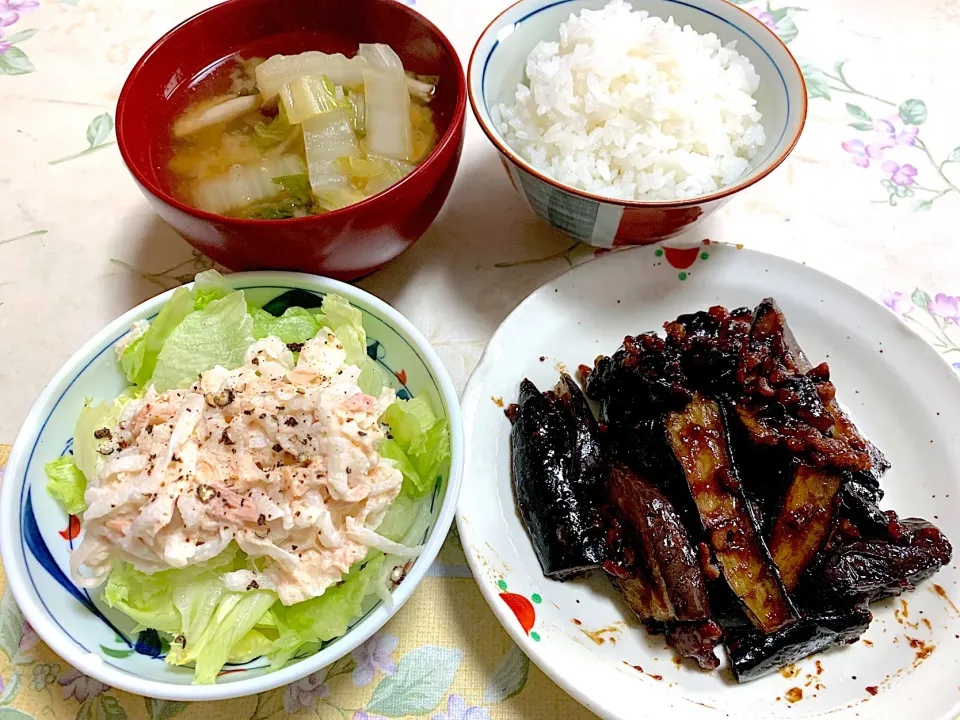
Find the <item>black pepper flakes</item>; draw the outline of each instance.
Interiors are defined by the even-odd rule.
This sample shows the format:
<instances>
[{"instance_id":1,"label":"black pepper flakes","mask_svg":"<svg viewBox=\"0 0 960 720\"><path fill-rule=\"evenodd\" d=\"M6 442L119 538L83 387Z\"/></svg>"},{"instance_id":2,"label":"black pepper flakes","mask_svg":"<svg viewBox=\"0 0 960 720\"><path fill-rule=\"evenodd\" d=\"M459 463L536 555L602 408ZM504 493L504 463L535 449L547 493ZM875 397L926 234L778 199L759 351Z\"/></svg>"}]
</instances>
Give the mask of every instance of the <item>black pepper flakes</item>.
<instances>
[{"instance_id":1,"label":"black pepper flakes","mask_svg":"<svg viewBox=\"0 0 960 720\"><path fill-rule=\"evenodd\" d=\"M145 426L145 431L148 435L152 434L154 426L151 424L149 424Z\"/></svg>"},{"instance_id":2,"label":"black pepper flakes","mask_svg":"<svg viewBox=\"0 0 960 720\"><path fill-rule=\"evenodd\" d=\"M174 642L181 644L182 648L185 649L186 647L187 641L184 635L180 634L182 635L178 635L175 639Z\"/></svg>"},{"instance_id":3,"label":"black pepper flakes","mask_svg":"<svg viewBox=\"0 0 960 720\"><path fill-rule=\"evenodd\" d=\"M298 425L298 421L294 418L292 417L288 417L284 422L284 424L290 427L294 427Z\"/></svg>"},{"instance_id":4,"label":"black pepper flakes","mask_svg":"<svg viewBox=\"0 0 960 720\"><path fill-rule=\"evenodd\" d=\"M358 435L362 437L367 435L367 432L360 430L359 432L358 430Z\"/></svg>"},{"instance_id":5,"label":"black pepper flakes","mask_svg":"<svg viewBox=\"0 0 960 720\"><path fill-rule=\"evenodd\" d=\"M291 352L299 352L303 350L304 343L300 342L292 342L285 345Z\"/></svg>"},{"instance_id":6,"label":"black pepper flakes","mask_svg":"<svg viewBox=\"0 0 960 720\"><path fill-rule=\"evenodd\" d=\"M247 587L247 590L252 590L257 589L260 587L257 581L256 580L252 580Z\"/></svg>"},{"instance_id":7,"label":"black pepper flakes","mask_svg":"<svg viewBox=\"0 0 960 720\"><path fill-rule=\"evenodd\" d=\"M266 524L266 518L264 514L260 514L257 521L258 526L262 526Z\"/></svg>"},{"instance_id":8,"label":"black pepper flakes","mask_svg":"<svg viewBox=\"0 0 960 720\"><path fill-rule=\"evenodd\" d=\"M221 438L221 443L225 445L234 445L235 443L229 434L229 428L224 428Z\"/></svg>"},{"instance_id":9,"label":"black pepper flakes","mask_svg":"<svg viewBox=\"0 0 960 720\"><path fill-rule=\"evenodd\" d=\"M280 443L275 443L272 448L275 452L282 452L283 449Z\"/></svg>"}]
</instances>

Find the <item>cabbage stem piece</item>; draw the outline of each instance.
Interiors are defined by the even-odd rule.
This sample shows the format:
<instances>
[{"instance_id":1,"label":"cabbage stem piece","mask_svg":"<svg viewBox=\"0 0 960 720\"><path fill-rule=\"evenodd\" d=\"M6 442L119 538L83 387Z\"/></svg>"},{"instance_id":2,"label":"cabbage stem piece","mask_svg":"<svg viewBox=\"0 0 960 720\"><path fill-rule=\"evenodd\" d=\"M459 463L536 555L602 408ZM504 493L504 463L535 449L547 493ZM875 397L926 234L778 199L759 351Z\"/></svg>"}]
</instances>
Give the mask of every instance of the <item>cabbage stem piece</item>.
<instances>
[{"instance_id":1,"label":"cabbage stem piece","mask_svg":"<svg viewBox=\"0 0 960 720\"><path fill-rule=\"evenodd\" d=\"M410 100L406 84L406 78L401 69L378 68L364 71L366 142L368 153L405 161L412 159L413 151L412 125L410 115Z\"/></svg>"},{"instance_id":2,"label":"cabbage stem piece","mask_svg":"<svg viewBox=\"0 0 960 720\"><path fill-rule=\"evenodd\" d=\"M372 68L398 69L403 71L403 65L401 60L395 51L388 45L380 43L374 43L372 44L360 43L357 56L366 59Z\"/></svg>"},{"instance_id":3,"label":"cabbage stem piece","mask_svg":"<svg viewBox=\"0 0 960 720\"><path fill-rule=\"evenodd\" d=\"M302 174L305 170L302 159L296 155L285 155L275 159L266 158L257 165L234 165L228 172L200 183L195 187L194 196L197 207L202 210L219 214L278 196L283 192L283 187L273 182L273 178L291 175Z\"/></svg>"},{"instance_id":4,"label":"cabbage stem piece","mask_svg":"<svg viewBox=\"0 0 960 720\"><path fill-rule=\"evenodd\" d=\"M303 122L302 126L311 188L315 195L334 189L346 189L350 187L349 177L343 172L339 158L360 157L360 149L353 127L352 113L348 110L338 108L330 112L319 115Z\"/></svg>"},{"instance_id":5,"label":"cabbage stem piece","mask_svg":"<svg viewBox=\"0 0 960 720\"><path fill-rule=\"evenodd\" d=\"M280 89L279 94L288 121L293 125L300 124L304 121L337 108L352 109L351 103L345 96L342 89L336 86L326 76L303 76L287 84L283 85Z\"/></svg>"},{"instance_id":6,"label":"cabbage stem piece","mask_svg":"<svg viewBox=\"0 0 960 720\"><path fill-rule=\"evenodd\" d=\"M275 55L258 65L255 70L257 86L264 101L268 101L279 93L281 87L305 75L326 76L333 84L348 87L358 87L363 85L363 71L372 67L369 58L358 55L349 59L341 54L328 54L316 51L310 51L291 56ZM409 93L428 102L434 94L434 87L417 79L404 76Z\"/></svg>"},{"instance_id":7,"label":"cabbage stem piece","mask_svg":"<svg viewBox=\"0 0 960 720\"><path fill-rule=\"evenodd\" d=\"M259 107L261 100L260 95L250 95L231 98L213 105L198 113L192 112L187 113L176 120L173 130L175 137L179 138L187 136L205 128L218 124L232 121Z\"/></svg>"}]
</instances>

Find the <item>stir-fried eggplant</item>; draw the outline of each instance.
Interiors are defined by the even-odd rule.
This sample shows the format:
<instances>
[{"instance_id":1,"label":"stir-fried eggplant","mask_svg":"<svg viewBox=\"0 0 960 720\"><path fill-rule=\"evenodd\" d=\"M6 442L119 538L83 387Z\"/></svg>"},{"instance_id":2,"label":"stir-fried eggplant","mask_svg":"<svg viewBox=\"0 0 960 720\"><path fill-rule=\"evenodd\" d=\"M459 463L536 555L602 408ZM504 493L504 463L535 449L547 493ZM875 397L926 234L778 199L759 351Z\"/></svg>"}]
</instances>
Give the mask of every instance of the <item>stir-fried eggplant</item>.
<instances>
[{"instance_id":1,"label":"stir-fried eggplant","mask_svg":"<svg viewBox=\"0 0 960 720\"><path fill-rule=\"evenodd\" d=\"M719 665L719 659L716 655L714 649L723 639L723 630L715 621L711 620L687 623L671 623L666 627L665 637L667 644L671 647L682 657L695 660L702 669L716 669Z\"/></svg>"},{"instance_id":2,"label":"stir-fried eggplant","mask_svg":"<svg viewBox=\"0 0 960 720\"><path fill-rule=\"evenodd\" d=\"M794 621L796 614L755 522L735 468L729 454L723 421L718 403L696 394L684 410L669 412L666 422L668 441L682 470L708 540L728 584L743 604L748 616L755 626L765 633L771 633Z\"/></svg>"},{"instance_id":3,"label":"stir-fried eggplant","mask_svg":"<svg viewBox=\"0 0 960 720\"><path fill-rule=\"evenodd\" d=\"M873 617L864 604L837 608L829 607L810 614L797 622L771 634L765 635L754 629L736 630L729 632L725 641L732 670L738 682L744 682L756 679L776 671L783 666L797 661L835 645L848 644L857 640L867 629Z\"/></svg>"},{"instance_id":4,"label":"stir-fried eggplant","mask_svg":"<svg viewBox=\"0 0 960 720\"><path fill-rule=\"evenodd\" d=\"M790 590L795 588L803 573L827 541L833 520L836 496L842 481L842 476L835 471L817 469L801 464L796 470L791 484L784 499L781 511L774 525L770 545L771 554L786 588Z\"/></svg>"},{"instance_id":5,"label":"stir-fried eggplant","mask_svg":"<svg viewBox=\"0 0 960 720\"><path fill-rule=\"evenodd\" d=\"M642 563L629 568L617 565L605 564L604 568L612 584L624 602L641 621L668 622L676 619L674 607L663 584L654 582L645 566Z\"/></svg>"},{"instance_id":6,"label":"stir-fried eggplant","mask_svg":"<svg viewBox=\"0 0 960 720\"><path fill-rule=\"evenodd\" d=\"M900 522L902 535L899 543L879 540L855 542L838 547L827 557L818 571L814 584L830 594L853 597L863 597L874 601L913 590L917 584L929 578L952 558L952 546L939 529L924 520L913 518Z\"/></svg>"},{"instance_id":7,"label":"stir-fried eggplant","mask_svg":"<svg viewBox=\"0 0 960 720\"><path fill-rule=\"evenodd\" d=\"M622 466L614 466L610 472L607 487L608 501L618 508L625 525L638 541L635 552L638 557L637 565L643 565L655 588L662 588L670 604L671 618L684 621L703 620L710 618L709 600L698 554L692 547L688 533L672 504L661 491L651 484L642 476Z\"/></svg>"},{"instance_id":8,"label":"stir-fried eggplant","mask_svg":"<svg viewBox=\"0 0 960 720\"><path fill-rule=\"evenodd\" d=\"M525 379L521 384L518 405L513 409L512 456L514 485L518 506L544 573L547 577L562 579L596 568L603 560L603 533L595 503L583 490L597 484L578 475L582 468L580 458L574 458L574 448L582 441L575 414L570 409L571 403L562 403L555 393L542 394L531 381Z\"/></svg>"},{"instance_id":9,"label":"stir-fried eggplant","mask_svg":"<svg viewBox=\"0 0 960 720\"><path fill-rule=\"evenodd\" d=\"M704 670L718 667L715 647L724 641L737 681L752 680L833 645L854 642L872 621L867 603L912 589L951 560L952 545L934 525L919 519L900 520L894 512L880 509L880 479L890 464L840 407L827 364L812 366L773 299L763 300L755 310L714 307L666 322L664 339L652 332L628 337L612 356L598 358L593 368L583 368L587 396L599 406L598 425L584 397L566 374L554 390L541 395L528 380L523 383L513 431L514 480L521 510L546 575L562 579L600 563L621 597L652 633L662 634L678 655L695 660Z\"/></svg>"}]
</instances>

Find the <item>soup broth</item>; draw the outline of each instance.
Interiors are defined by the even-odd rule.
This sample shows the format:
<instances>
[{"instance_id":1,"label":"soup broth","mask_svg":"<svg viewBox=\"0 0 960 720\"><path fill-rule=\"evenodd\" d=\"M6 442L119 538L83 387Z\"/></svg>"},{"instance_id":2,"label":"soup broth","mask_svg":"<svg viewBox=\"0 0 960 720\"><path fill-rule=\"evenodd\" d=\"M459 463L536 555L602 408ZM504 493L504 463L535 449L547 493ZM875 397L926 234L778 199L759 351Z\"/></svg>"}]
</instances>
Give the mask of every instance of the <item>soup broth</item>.
<instances>
[{"instance_id":1,"label":"soup broth","mask_svg":"<svg viewBox=\"0 0 960 720\"><path fill-rule=\"evenodd\" d=\"M404 71L398 56L386 45L361 45L356 57L309 52L293 56L274 56L269 59L233 57L196 83L191 101L172 123L169 168L174 194L184 203L208 212L247 219L284 219L319 214L344 207L384 191L410 173L435 147L437 134L429 102L435 92L437 78L415 76Z\"/></svg>"}]
</instances>

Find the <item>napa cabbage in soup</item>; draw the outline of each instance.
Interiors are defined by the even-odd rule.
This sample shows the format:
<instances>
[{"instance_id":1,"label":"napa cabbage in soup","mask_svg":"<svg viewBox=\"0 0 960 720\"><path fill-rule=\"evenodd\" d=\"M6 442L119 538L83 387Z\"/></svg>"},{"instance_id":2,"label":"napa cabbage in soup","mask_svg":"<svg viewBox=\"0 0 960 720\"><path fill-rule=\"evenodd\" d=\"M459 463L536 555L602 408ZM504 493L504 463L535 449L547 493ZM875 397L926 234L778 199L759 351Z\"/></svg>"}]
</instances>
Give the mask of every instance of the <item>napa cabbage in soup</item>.
<instances>
[{"instance_id":1,"label":"napa cabbage in soup","mask_svg":"<svg viewBox=\"0 0 960 720\"><path fill-rule=\"evenodd\" d=\"M172 123L172 154L168 166L173 177L175 194L188 205L211 213L250 219L283 219L318 214L348 206L383 191L406 176L430 153L436 142L436 130L428 103L435 93L437 78L412 75L405 71L398 55L386 44L361 44L354 58L312 51L290 56L277 55L265 60L234 57L228 92L213 95L198 84L197 97Z\"/></svg>"}]
</instances>

